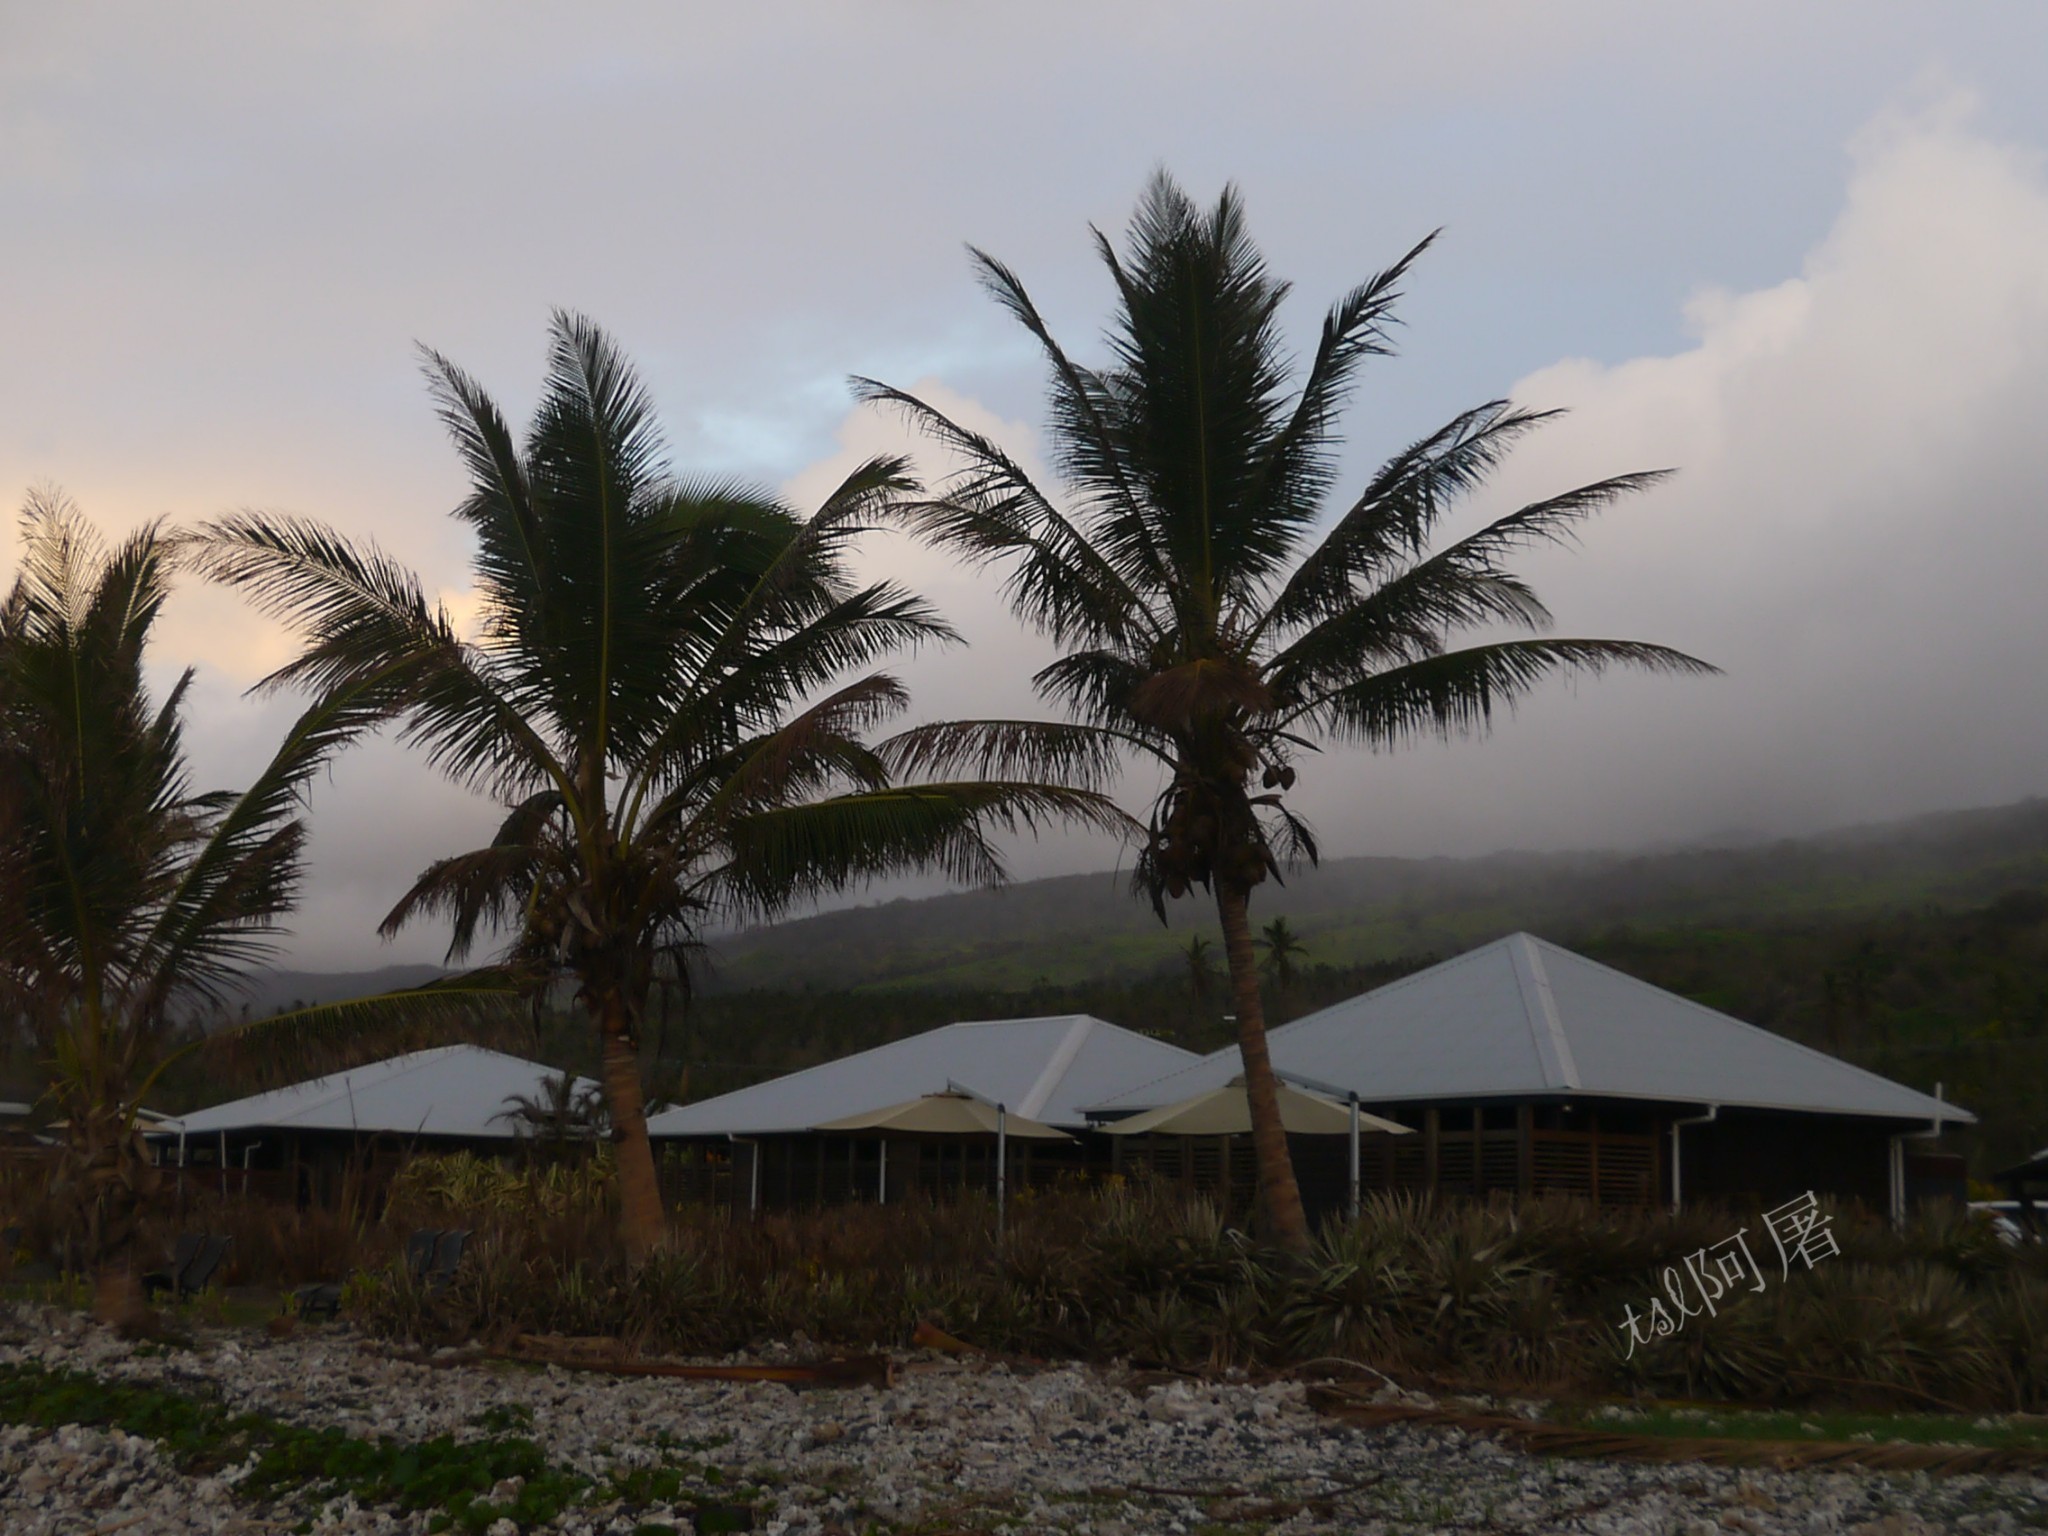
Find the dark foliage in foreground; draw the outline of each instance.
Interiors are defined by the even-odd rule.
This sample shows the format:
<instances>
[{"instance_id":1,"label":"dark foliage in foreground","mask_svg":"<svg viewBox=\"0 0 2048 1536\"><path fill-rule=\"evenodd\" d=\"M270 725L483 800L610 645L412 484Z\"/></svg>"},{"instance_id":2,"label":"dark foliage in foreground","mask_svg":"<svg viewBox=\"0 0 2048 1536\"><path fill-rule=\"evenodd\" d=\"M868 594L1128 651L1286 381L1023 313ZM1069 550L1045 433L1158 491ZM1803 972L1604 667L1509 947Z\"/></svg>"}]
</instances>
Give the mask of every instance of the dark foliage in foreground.
<instances>
[{"instance_id":1,"label":"dark foliage in foreground","mask_svg":"<svg viewBox=\"0 0 2048 1536\"><path fill-rule=\"evenodd\" d=\"M1901 1233L1853 1210L1833 1214L1842 1254L1785 1280L1752 1212L1602 1213L1555 1201L1481 1207L1390 1197L1372 1199L1357 1222L1327 1227L1304 1262L1255 1246L1206 1207L1138 1186L1098 1193L1051 1191L1018 1201L1006 1242L981 1205L862 1207L736 1223L702 1212L679 1221L671 1244L635 1273L598 1213L486 1225L449 1294L432 1302L387 1272L355 1288L356 1317L371 1329L425 1341L532 1333L616 1337L655 1352L721 1352L802 1336L834 1348L897 1346L926 1318L984 1348L1053 1357L1117 1358L1170 1368L1286 1367L1342 1359L1410 1378L1498 1390L1641 1393L1849 1407L2023 1411L2048 1409L2048 1249L2012 1249L1967 1216L1930 1213ZM1661 1291L1663 1271L1747 1225L1770 1284L1630 1357L1620 1321Z\"/></svg>"}]
</instances>

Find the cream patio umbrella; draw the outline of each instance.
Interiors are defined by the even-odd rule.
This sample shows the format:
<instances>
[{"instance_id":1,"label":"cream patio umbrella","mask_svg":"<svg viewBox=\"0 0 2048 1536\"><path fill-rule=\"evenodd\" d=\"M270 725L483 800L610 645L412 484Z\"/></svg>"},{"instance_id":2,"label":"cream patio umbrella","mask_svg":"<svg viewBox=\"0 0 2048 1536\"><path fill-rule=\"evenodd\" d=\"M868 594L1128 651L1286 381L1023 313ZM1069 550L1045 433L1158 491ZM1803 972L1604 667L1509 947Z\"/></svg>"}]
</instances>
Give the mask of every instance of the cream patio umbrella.
<instances>
[{"instance_id":1,"label":"cream patio umbrella","mask_svg":"<svg viewBox=\"0 0 2048 1536\"><path fill-rule=\"evenodd\" d=\"M821 1132L875 1131L927 1135L1003 1135L1041 1140L1072 1140L1066 1132L965 1093L945 1092L927 1094L887 1107L819 1124L812 1128Z\"/></svg>"},{"instance_id":2,"label":"cream patio umbrella","mask_svg":"<svg viewBox=\"0 0 2048 1536\"><path fill-rule=\"evenodd\" d=\"M1245 1081L1240 1075L1226 1085L1143 1113L1095 1127L1112 1136L1151 1134L1185 1136L1223 1136L1249 1134L1251 1117ZM1355 1095L1343 1101L1281 1082L1276 1086L1283 1128L1291 1134L1348 1135L1350 1211L1355 1218L1359 1205L1359 1136L1366 1130L1397 1135L1411 1134L1413 1128L1360 1111Z\"/></svg>"},{"instance_id":3,"label":"cream patio umbrella","mask_svg":"<svg viewBox=\"0 0 2048 1536\"><path fill-rule=\"evenodd\" d=\"M997 1139L996 1186L999 1230L1006 1218L1007 1140L1013 1136L1031 1140L1073 1140L1066 1132L1028 1117L1010 1114L1003 1104L993 1104L966 1091L925 1094L898 1104L813 1126L819 1132L867 1131L923 1135L995 1135ZM879 1188L882 1198L886 1199L887 1139L882 1140Z\"/></svg>"}]
</instances>

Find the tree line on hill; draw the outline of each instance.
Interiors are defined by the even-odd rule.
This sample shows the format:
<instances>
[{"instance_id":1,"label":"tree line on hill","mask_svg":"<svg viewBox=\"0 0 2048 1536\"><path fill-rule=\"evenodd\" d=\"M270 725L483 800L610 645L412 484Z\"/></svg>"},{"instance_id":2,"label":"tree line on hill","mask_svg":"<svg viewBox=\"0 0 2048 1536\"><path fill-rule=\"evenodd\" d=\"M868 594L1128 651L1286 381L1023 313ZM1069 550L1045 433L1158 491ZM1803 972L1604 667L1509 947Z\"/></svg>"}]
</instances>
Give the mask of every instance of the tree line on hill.
<instances>
[{"instance_id":1,"label":"tree line on hill","mask_svg":"<svg viewBox=\"0 0 2048 1536\"><path fill-rule=\"evenodd\" d=\"M1545 935L1625 973L1927 1092L1941 1090L1981 1118L1977 1129L1955 1133L1978 1179L2048 1144L2048 887L2010 891L1983 905L1842 916L1823 913L1772 923L1640 927L1614 923ZM1213 978L1199 983L1185 964L1146 975L1021 988L756 991L715 993L695 999L660 1042L649 1074L657 1092L681 1100L700 1099L956 1020L1086 1012L1204 1053L1231 1043L1228 998ZM1283 1023L1408 975L1449 956L1428 950L1365 963L1334 964L1319 958L1310 932L1284 986L1268 974L1268 1005L1273 1023Z\"/></svg>"}]
</instances>

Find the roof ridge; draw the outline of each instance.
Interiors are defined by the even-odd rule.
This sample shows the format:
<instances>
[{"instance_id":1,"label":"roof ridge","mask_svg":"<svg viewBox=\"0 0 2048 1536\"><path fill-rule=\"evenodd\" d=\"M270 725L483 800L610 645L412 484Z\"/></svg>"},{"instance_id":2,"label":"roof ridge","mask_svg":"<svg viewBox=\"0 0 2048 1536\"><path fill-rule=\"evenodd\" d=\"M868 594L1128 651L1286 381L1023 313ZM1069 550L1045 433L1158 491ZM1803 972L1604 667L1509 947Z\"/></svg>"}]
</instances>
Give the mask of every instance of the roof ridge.
<instances>
[{"instance_id":1,"label":"roof ridge","mask_svg":"<svg viewBox=\"0 0 2048 1536\"><path fill-rule=\"evenodd\" d=\"M1039 1075L1018 1104L1019 1112L1029 1117L1039 1116L1050 1097L1070 1070L1092 1031L1095 1021L1089 1015L1075 1015L1059 1043L1050 1054Z\"/></svg>"},{"instance_id":2,"label":"roof ridge","mask_svg":"<svg viewBox=\"0 0 2048 1536\"><path fill-rule=\"evenodd\" d=\"M1036 1015L1011 1018L955 1020L938 1028L970 1027L975 1028L1047 1023L1052 1022L1068 1022L1078 1019L1089 1019L1099 1023L1109 1023L1084 1012L1061 1014Z\"/></svg>"},{"instance_id":3,"label":"roof ridge","mask_svg":"<svg viewBox=\"0 0 2048 1536\"><path fill-rule=\"evenodd\" d=\"M1534 935L1519 931L1505 939L1539 1066L1549 1086L1577 1090L1583 1085Z\"/></svg>"}]
</instances>

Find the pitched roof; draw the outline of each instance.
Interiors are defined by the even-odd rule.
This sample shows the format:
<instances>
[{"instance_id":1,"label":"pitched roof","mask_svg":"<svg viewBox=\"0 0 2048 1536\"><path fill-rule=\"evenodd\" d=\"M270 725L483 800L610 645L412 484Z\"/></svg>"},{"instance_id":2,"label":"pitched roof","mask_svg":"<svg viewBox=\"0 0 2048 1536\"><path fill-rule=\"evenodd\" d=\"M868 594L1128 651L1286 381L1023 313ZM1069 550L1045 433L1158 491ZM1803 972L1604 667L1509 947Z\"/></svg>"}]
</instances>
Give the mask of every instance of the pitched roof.
<instances>
[{"instance_id":1,"label":"pitched roof","mask_svg":"<svg viewBox=\"0 0 2048 1536\"><path fill-rule=\"evenodd\" d=\"M1018 1113L1056 1126L1085 1126L1084 1108L1136 1084L1200 1061L1194 1054L1084 1014L1020 1019L959 1022L649 1118L649 1134L657 1136L747 1135L800 1131L958 1085Z\"/></svg>"},{"instance_id":2,"label":"pitched roof","mask_svg":"<svg viewBox=\"0 0 2048 1536\"><path fill-rule=\"evenodd\" d=\"M1969 1112L1614 970L1526 933L1517 933L1274 1030L1267 1037L1276 1070L1308 1086L1353 1091L1369 1103L1568 1094L1915 1120L1972 1121ZM1222 1084L1242 1069L1234 1046L1165 1078L1132 1087L1089 1108L1147 1110Z\"/></svg>"},{"instance_id":3,"label":"pitched roof","mask_svg":"<svg viewBox=\"0 0 2048 1536\"><path fill-rule=\"evenodd\" d=\"M533 1098L544 1092L546 1080L559 1075L544 1065L473 1045L456 1045L408 1053L316 1079L225 1103L164 1123L162 1131L207 1135L267 1128L509 1139L516 1134L513 1121L504 1118L508 1100L515 1095ZM586 1079L578 1079L577 1087L596 1087Z\"/></svg>"}]
</instances>

